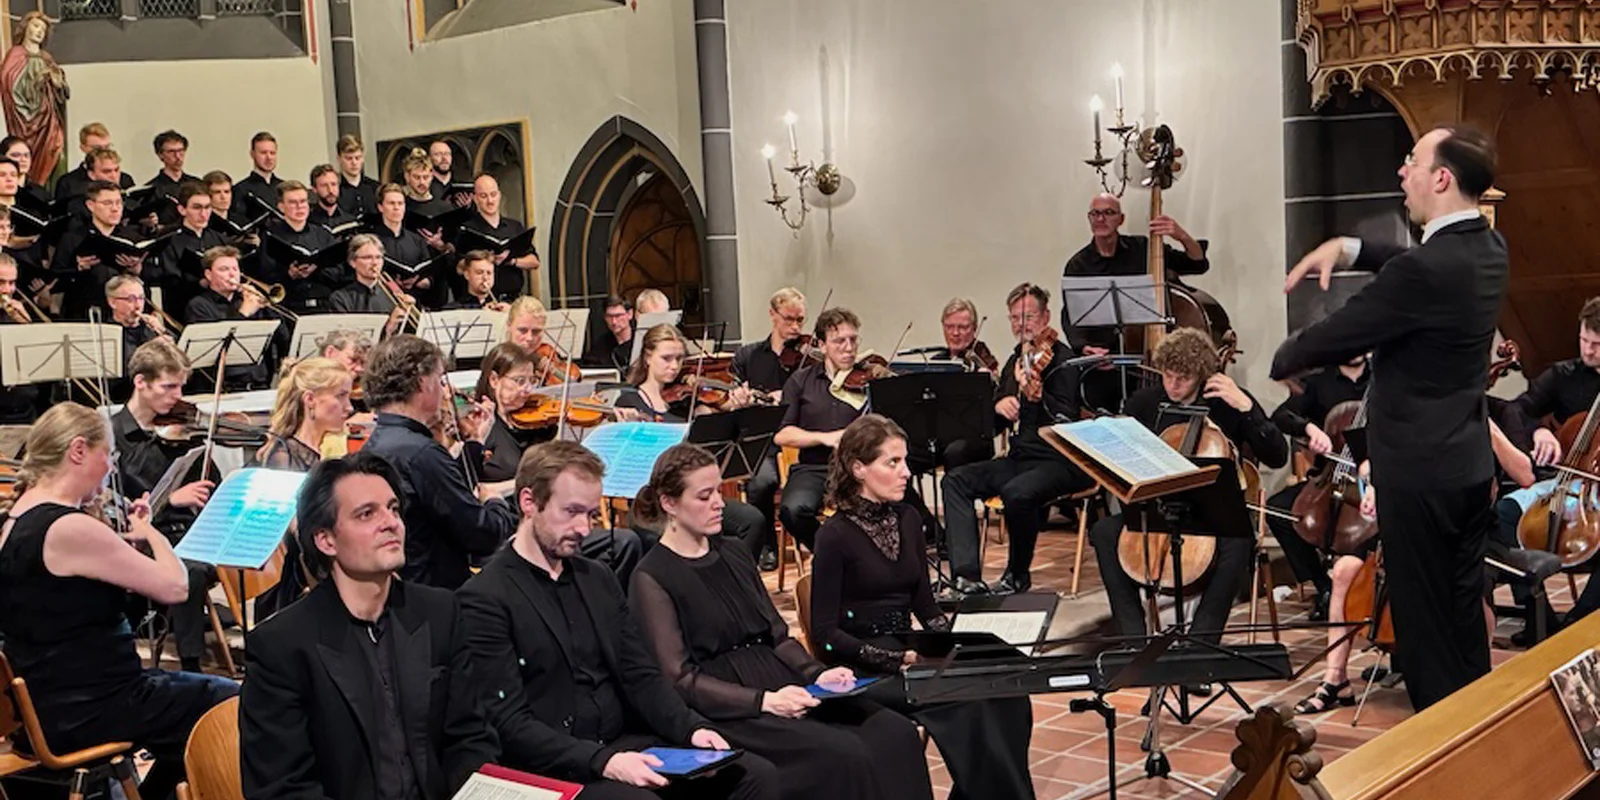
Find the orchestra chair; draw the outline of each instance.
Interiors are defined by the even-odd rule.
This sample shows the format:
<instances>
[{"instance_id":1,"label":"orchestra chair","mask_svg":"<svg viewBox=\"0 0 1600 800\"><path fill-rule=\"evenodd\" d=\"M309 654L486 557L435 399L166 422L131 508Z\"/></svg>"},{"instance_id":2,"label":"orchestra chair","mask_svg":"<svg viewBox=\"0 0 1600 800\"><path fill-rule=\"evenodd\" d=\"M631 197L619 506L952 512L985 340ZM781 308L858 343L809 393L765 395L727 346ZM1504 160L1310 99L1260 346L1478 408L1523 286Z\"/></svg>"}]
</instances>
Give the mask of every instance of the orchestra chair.
<instances>
[{"instance_id":1,"label":"orchestra chair","mask_svg":"<svg viewBox=\"0 0 1600 800\"><path fill-rule=\"evenodd\" d=\"M1076 599L1079 595L1081 575L1090 514L1094 503L1101 495L1101 487L1095 485L1078 492L1053 499L1044 505L1045 511L1065 501L1078 504L1077 536L1075 545L1069 596ZM997 495L983 502L982 513L982 523L979 534L980 564L984 557L992 515L997 533L997 545L1007 541L1004 525L1004 503Z\"/></svg>"},{"instance_id":2,"label":"orchestra chair","mask_svg":"<svg viewBox=\"0 0 1600 800\"><path fill-rule=\"evenodd\" d=\"M32 750L32 758L14 750L0 758L0 776L7 776L41 767L50 772L63 773L73 770L71 795L81 799L92 775L101 780L113 778L120 782L127 800L140 800L132 763L125 758L133 746L131 742L111 742L60 755L50 749L24 679L15 675L8 659L0 653L0 677L11 689L0 702L0 732L9 738L19 729L25 731ZM0 787L0 798L5 795Z\"/></svg>"},{"instance_id":3,"label":"orchestra chair","mask_svg":"<svg viewBox=\"0 0 1600 800\"><path fill-rule=\"evenodd\" d=\"M1549 634L1546 615L1537 612L1548 605L1545 580L1562 571L1562 558L1556 554L1540 550L1512 549L1490 539L1484 561L1495 583L1519 584L1527 587L1531 594L1531 609L1516 605L1491 604L1496 617L1510 617L1523 619L1527 630L1533 634L1533 646L1545 640ZM1568 571L1566 576L1571 580L1572 573Z\"/></svg>"},{"instance_id":4,"label":"orchestra chair","mask_svg":"<svg viewBox=\"0 0 1600 800\"><path fill-rule=\"evenodd\" d=\"M812 582L812 575L806 574L798 577L795 587L795 595L797 606L797 616L800 628L802 644L815 656L817 652L811 641L811 612L810 605Z\"/></svg>"},{"instance_id":5,"label":"orchestra chair","mask_svg":"<svg viewBox=\"0 0 1600 800\"><path fill-rule=\"evenodd\" d=\"M187 742L184 759L188 782L179 786L180 798L186 797L190 800L243 800L240 760L239 698L235 696L212 708L200 717Z\"/></svg>"},{"instance_id":6,"label":"orchestra chair","mask_svg":"<svg viewBox=\"0 0 1600 800\"><path fill-rule=\"evenodd\" d=\"M789 560L789 551L793 550L797 573L803 572L804 563L799 543L791 537L774 512L774 525L776 525L778 566L778 592L784 592L786 587L787 567ZM791 467L798 461L799 449L792 447L782 447L778 455L777 464L780 481L778 492L775 496L773 508L777 509L782 503L782 487L786 484Z\"/></svg>"}]
</instances>

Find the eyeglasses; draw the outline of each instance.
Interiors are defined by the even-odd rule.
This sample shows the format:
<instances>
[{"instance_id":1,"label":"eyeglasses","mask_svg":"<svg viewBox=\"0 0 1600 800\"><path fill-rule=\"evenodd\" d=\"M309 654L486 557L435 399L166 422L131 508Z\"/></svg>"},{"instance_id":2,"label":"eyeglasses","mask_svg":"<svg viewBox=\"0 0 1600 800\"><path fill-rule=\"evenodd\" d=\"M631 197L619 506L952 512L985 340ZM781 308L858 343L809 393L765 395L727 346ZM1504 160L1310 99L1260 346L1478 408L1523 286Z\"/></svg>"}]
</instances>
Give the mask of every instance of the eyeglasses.
<instances>
[{"instance_id":1,"label":"eyeglasses","mask_svg":"<svg viewBox=\"0 0 1600 800\"><path fill-rule=\"evenodd\" d=\"M780 314L779 319L790 324L797 325L802 325L806 319L805 315L790 315Z\"/></svg>"},{"instance_id":2,"label":"eyeglasses","mask_svg":"<svg viewBox=\"0 0 1600 800\"><path fill-rule=\"evenodd\" d=\"M534 388L539 384L532 376L508 376L503 378L518 388L526 390Z\"/></svg>"},{"instance_id":3,"label":"eyeglasses","mask_svg":"<svg viewBox=\"0 0 1600 800\"><path fill-rule=\"evenodd\" d=\"M114 296L108 299L115 301L130 302L137 302L145 300L143 294L134 294L136 295Z\"/></svg>"},{"instance_id":4,"label":"eyeglasses","mask_svg":"<svg viewBox=\"0 0 1600 800\"><path fill-rule=\"evenodd\" d=\"M1120 211L1104 209L1096 209L1088 211L1087 215L1090 219L1101 220L1108 219L1120 215Z\"/></svg>"}]
</instances>

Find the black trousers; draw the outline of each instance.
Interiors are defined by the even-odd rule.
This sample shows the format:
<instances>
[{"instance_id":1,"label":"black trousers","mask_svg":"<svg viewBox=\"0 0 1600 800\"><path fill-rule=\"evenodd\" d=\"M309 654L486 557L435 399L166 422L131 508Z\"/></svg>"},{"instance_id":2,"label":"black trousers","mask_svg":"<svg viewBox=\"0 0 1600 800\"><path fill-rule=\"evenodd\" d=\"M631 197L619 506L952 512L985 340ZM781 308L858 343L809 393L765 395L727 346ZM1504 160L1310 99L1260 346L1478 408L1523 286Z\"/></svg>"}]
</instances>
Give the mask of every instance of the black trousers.
<instances>
[{"instance_id":1,"label":"black trousers","mask_svg":"<svg viewBox=\"0 0 1600 800\"><path fill-rule=\"evenodd\" d=\"M753 555L759 555L762 549L776 550L775 522L777 518L775 504L777 492L779 488L779 477L775 453L762 462L746 484L745 493L747 501L761 516L761 529L751 551Z\"/></svg>"},{"instance_id":2,"label":"black trousers","mask_svg":"<svg viewBox=\"0 0 1600 800\"><path fill-rule=\"evenodd\" d=\"M1467 487L1426 489L1383 486L1377 494L1377 509L1396 638L1396 664L1403 674L1413 707L1419 712L1490 671L1490 648L1483 617L1484 559L1489 531L1494 527L1495 517L1492 505L1492 481L1484 481Z\"/></svg>"},{"instance_id":3,"label":"black trousers","mask_svg":"<svg viewBox=\"0 0 1600 800\"><path fill-rule=\"evenodd\" d=\"M1267 516L1267 526L1279 543L1292 572L1298 581L1311 581L1319 593L1331 593L1332 585L1328 569L1321 553L1316 547L1306 541L1295 531L1293 522L1274 516ZM1270 507L1285 511L1291 510L1304 484L1297 484L1286 488L1273 495L1267 502Z\"/></svg>"},{"instance_id":4,"label":"black trousers","mask_svg":"<svg viewBox=\"0 0 1600 800\"><path fill-rule=\"evenodd\" d=\"M942 481L947 537L952 575L981 581L982 573L975 502L997 496L1002 499L1009 543L1007 572L1018 578L1028 578L1039 531L1048 516L1048 504L1058 498L1086 488L1092 483L1088 478L1063 459L1026 459L1008 456L949 470Z\"/></svg>"},{"instance_id":5,"label":"black trousers","mask_svg":"<svg viewBox=\"0 0 1600 800\"><path fill-rule=\"evenodd\" d=\"M1000 798L1030 800L1035 797L1028 764L1033 720L1031 701L1025 697L913 705L906 699L904 678L896 674L876 683L864 693L867 698L916 720L924 726L946 763L953 786L949 800L987 800Z\"/></svg>"},{"instance_id":6,"label":"black trousers","mask_svg":"<svg viewBox=\"0 0 1600 800\"><path fill-rule=\"evenodd\" d=\"M770 761L748 751L735 762L707 777L675 781L658 790L644 789L609 780L585 784L580 794L586 800L656 800L661 797L677 800L778 800L782 795L776 767ZM680 746L648 736L626 735L613 744L625 751L640 751L653 746Z\"/></svg>"},{"instance_id":7,"label":"black trousers","mask_svg":"<svg viewBox=\"0 0 1600 800\"><path fill-rule=\"evenodd\" d=\"M169 606L168 616L180 659L198 659L204 656L205 634L209 627L209 615L207 610L209 588L218 580L215 567L204 563L184 560L188 575L189 595L183 603Z\"/></svg>"},{"instance_id":8,"label":"black trousers","mask_svg":"<svg viewBox=\"0 0 1600 800\"><path fill-rule=\"evenodd\" d=\"M1196 638L1218 643L1232 606L1249 573L1252 541L1249 537L1218 537L1210 577L1201 592L1189 629ZM1123 515L1115 514L1098 520L1089 531L1114 621L1123 636L1142 636L1147 634L1146 613L1141 597L1142 586L1122 569L1118 556L1118 544L1124 524Z\"/></svg>"},{"instance_id":9,"label":"black trousers","mask_svg":"<svg viewBox=\"0 0 1600 800\"><path fill-rule=\"evenodd\" d=\"M595 527L580 543L580 554L585 557L602 562L611 568L624 589L628 587L632 572L643 556L646 549L644 545L645 537L627 528L604 529Z\"/></svg>"},{"instance_id":10,"label":"black trousers","mask_svg":"<svg viewBox=\"0 0 1600 800\"><path fill-rule=\"evenodd\" d=\"M824 495L828 470L826 466L796 464L790 468L787 481L782 488L782 498L778 511L778 516L788 533L809 549L813 547L816 533L820 526L819 515L824 505Z\"/></svg>"}]
</instances>

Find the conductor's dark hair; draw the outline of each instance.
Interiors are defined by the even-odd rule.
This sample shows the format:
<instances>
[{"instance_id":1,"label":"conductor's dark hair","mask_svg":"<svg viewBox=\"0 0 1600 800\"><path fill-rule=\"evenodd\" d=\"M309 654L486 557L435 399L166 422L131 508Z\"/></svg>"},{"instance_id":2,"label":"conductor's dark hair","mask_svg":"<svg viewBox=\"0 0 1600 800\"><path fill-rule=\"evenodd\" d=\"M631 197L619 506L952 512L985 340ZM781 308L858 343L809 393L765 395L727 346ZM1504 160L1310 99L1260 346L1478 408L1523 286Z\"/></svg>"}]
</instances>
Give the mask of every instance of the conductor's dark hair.
<instances>
[{"instance_id":1,"label":"conductor's dark hair","mask_svg":"<svg viewBox=\"0 0 1600 800\"><path fill-rule=\"evenodd\" d=\"M443 365L443 354L435 344L413 335L399 335L383 341L370 352L362 383L368 406L376 410L406 402L421 390L420 378Z\"/></svg>"},{"instance_id":2,"label":"conductor's dark hair","mask_svg":"<svg viewBox=\"0 0 1600 800\"><path fill-rule=\"evenodd\" d=\"M1497 167L1497 149L1493 139L1478 129L1466 126L1441 126L1437 129L1446 131L1449 135L1438 143L1435 152L1434 167L1446 169L1452 174L1461 193L1471 199L1477 200L1493 186Z\"/></svg>"},{"instance_id":3,"label":"conductor's dark hair","mask_svg":"<svg viewBox=\"0 0 1600 800\"><path fill-rule=\"evenodd\" d=\"M335 493L338 483L346 477L358 475L371 475L383 478L402 505L404 500L395 470L384 458L374 453L358 451L345 457L323 460L312 467L298 497L296 510L299 544L306 565L316 579L327 579L331 573L332 559L316 546L317 533L335 530L340 511Z\"/></svg>"},{"instance_id":4,"label":"conductor's dark hair","mask_svg":"<svg viewBox=\"0 0 1600 800\"><path fill-rule=\"evenodd\" d=\"M169 129L157 134L154 138L153 143L153 149L156 155L160 155L164 146L170 142L176 142L182 145L186 150L189 145L189 140L183 135L175 130Z\"/></svg>"},{"instance_id":5,"label":"conductor's dark hair","mask_svg":"<svg viewBox=\"0 0 1600 800\"><path fill-rule=\"evenodd\" d=\"M840 307L833 307L822 311L818 316L814 330L814 337L820 341L825 341L829 332L841 326L847 324L859 330L861 326L859 318L856 314L848 309Z\"/></svg>"},{"instance_id":6,"label":"conductor's dark hair","mask_svg":"<svg viewBox=\"0 0 1600 800\"><path fill-rule=\"evenodd\" d=\"M696 471L718 463L710 451L699 445L690 443L680 443L669 448L660 455L655 462L648 482L638 493L631 510L633 518L664 528L662 498L668 497L680 499L687 488L687 476Z\"/></svg>"},{"instance_id":7,"label":"conductor's dark hair","mask_svg":"<svg viewBox=\"0 0 1600 800\"><path fill-rule=\"evenodd\" d=\"M190 199L197 196L206 196L209 200L209 193L207 185L199 181L186 181L180 185L177 195L179 207L186 206Z\"/></svg>"},{"instance_id":8,"label":"conductor's dark hair","mask_svg":"<svg viewBox=\"0 0 1600 800\"><path fill-rule=\"evenodd\" d=\"M1592 297L1585 302L1580 312L1579 319L1581 326L1592 334L1600 335L1600 297Z\"/></svg>"}]
</instances>

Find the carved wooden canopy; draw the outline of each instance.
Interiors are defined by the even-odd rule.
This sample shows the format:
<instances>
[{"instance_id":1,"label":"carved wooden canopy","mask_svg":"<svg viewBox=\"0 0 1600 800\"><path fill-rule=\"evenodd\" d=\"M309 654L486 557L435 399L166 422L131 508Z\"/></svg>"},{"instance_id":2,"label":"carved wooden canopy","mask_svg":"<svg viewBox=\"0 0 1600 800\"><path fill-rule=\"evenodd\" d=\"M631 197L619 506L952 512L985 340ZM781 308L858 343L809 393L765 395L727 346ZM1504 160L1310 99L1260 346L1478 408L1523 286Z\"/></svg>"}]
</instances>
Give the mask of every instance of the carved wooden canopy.
<instances>
[{"instance_id":1,"label":"carved wooden canopy","mask_svg":"<svg viewBox=\"0 0 1600 800\"><path fill-rule=\"evenodd\" d=\"M1580 87L1600 84L1600 0L1297 0L1297 39L1307 54L1314 105L1325 101L1334 85L1343 82L1357 91L1368 85L1398 87L1403 79L1442 80L1457 71L1470 79L1495 78L1508 81L1520 69L1540 81L1553 69L1571 69Z\"/></svg>"}]
</instances>

